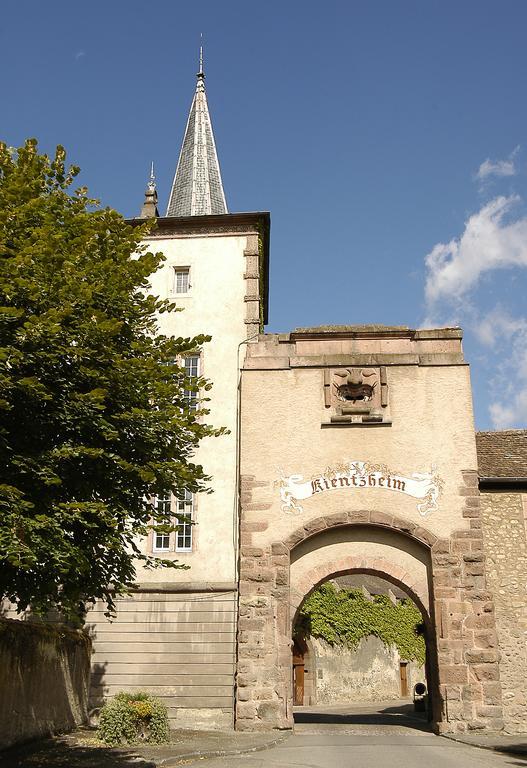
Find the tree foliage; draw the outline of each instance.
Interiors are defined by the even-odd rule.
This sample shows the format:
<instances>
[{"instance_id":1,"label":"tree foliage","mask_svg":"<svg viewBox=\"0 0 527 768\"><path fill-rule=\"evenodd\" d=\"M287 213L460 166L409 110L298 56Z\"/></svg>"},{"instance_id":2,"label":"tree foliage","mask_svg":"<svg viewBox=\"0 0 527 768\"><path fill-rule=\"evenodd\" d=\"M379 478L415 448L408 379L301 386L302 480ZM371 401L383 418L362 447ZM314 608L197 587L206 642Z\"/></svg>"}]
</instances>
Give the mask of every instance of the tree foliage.
<instances>
[{"instance_id":1,"label":"tree foliage","mask_svg":"<svg viewBox=\"0 0 527 768\"><path fill-rule=\"evenodd\" d=\"M208 337L168 338L157 334L156 313L176 311L170 302L148 295L148 277L161 266L163 255L148 252L140 245L148 230L146 226L132 227L116 212L90 199L85 188L71 189L79 169L66 166L65 150L59 146L53 159L39 153L34 139L15 151L0 145L0 594L39 613L55 606L67 614L76 613L84 602L104 597L111 610L114 594L127 590L133 582L137 560L147 567L178 565L140 553L136 539L147 534L151 523L165 525L150 500L160 489L204 491L208 477L191 459L200 439L222 433L203 423L205 409L191 410L184 390L206 391L211 385L203 379L186 380L181 357L199 348Z\"/></svg>"},{"instance_id":2,"label":"tree foliage","mask_svg":"<svg viewBox=\"0 0 527 768\"><path fill-rule=\"evenodd\" d=\"M386 595L376 595L371 602L359 589L336 589L331 582L326 582L309 596L303 604L298 625L298 632L320 638L332 645L343 645L354 650L362 638L372 635L376 636L387 646L396 646L402 659L415 660L422 664L425 659L425 641L421 631L422 616L415 604L410 600L404 600L394 605Z\"/></svg>"}]
</instances>

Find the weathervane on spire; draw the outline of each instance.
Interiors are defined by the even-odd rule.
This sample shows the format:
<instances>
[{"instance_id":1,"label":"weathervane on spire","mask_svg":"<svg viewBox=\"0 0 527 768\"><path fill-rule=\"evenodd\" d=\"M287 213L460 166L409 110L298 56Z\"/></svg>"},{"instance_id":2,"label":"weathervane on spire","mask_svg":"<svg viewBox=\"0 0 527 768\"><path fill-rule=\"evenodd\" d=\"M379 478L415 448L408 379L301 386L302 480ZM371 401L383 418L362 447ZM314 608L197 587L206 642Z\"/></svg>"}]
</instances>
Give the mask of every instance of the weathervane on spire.
<instances>
[{"instance_id":1,"label":"weathervane on spire","mask_svg":"<svg viewBox=\"0 0 527 768\"><path fill-rule=\"evenodd\" d=\"M198 78L202 78L202 79L206 76L204 75L203 62L203 33L200 33L200 43L199 66L199 70L197 74Z\"/></svg>"},{"instance_id":2,"label":"weathervane on spire","mask_svg":"<svg viewBox=\"0 0 527 768\"><path fill-rule=\"evenodd\" d=\"M150 176L148 184L149 189L153 191L154 190L156 189L156 183L154 171L154 163L152 160L151 165Z\"/></svg>"}]
</instances>

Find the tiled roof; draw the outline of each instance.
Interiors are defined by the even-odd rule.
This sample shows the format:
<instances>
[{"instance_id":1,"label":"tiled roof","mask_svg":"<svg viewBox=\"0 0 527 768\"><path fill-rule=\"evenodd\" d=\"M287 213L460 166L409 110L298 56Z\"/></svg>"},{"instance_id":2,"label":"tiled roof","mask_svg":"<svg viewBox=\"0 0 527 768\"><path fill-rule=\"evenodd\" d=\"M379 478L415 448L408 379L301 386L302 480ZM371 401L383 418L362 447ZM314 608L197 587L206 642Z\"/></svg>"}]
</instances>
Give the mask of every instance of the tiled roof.
<instances>
[{"instance_id":1,"label":"tiled roof","mask_svg":"<svg viewBox=\"0 0 527 768\"><path fill-rule=\"evenodd\" d=\"M213 133L207 102L204 83L204 73L200 71L195 92L190 111L177 167L170 195L166 217L176 217L200 215L223 214L227 213L227 209Z\"/></svg>"},{"instance_id":2,"label":"tiled roof","mask_svg":"<svg viewBox=\"0 0 527 768\"><path fill-rule=\"evenodd\" d=\"M480 477L505 478L527 478L527 430L513 430L476 432L476 438L479 472Z\"/></svg>"}]
</instances>

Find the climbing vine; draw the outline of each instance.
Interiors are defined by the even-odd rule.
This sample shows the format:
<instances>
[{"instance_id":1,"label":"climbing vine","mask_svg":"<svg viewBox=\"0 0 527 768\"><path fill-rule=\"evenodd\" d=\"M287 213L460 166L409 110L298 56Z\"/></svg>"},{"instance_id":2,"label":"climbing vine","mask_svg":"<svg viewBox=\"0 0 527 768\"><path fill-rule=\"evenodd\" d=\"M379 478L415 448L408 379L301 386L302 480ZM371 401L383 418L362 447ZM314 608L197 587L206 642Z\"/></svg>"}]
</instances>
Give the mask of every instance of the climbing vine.
<instances>
[{"instance_id":1,"label":"climbing vine","mask_svg":"<svg viewBox=\"0 0 527 768\"><path fill-rule=\"evenodd\" d=\"M396 646L401 658L424 663L425 657L425 642L422 631L422 615L410 599L393 604L387 595L377 595L369 599L358 589L338 589L330 582L326 582L306 599L296 626L295 635L319 637L332 645L342 645L354 650L362 638L372 634L377 637L387 646Z\"/></svg>"}]
</instances>

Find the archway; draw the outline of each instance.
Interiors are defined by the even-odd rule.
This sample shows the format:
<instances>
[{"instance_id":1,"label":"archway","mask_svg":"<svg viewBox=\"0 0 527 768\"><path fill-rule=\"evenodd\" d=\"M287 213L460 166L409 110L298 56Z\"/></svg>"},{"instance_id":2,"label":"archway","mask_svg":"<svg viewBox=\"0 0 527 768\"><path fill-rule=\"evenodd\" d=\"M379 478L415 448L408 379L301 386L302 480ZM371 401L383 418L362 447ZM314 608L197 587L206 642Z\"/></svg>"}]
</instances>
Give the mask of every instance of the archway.
<instances>
[{"instance_id":1,"label":"archway","mask_svg":"<svg viewBox=\"0 0 527 768\"><path fill-rule=\"evenodd\" d=\"M430 685L432 692L434 722L440 721L441 711L438 684L432 578L431 549L440 540L424 528L390 515L366 511L334 514L312 520L296 530L284 541L270 543L267 560L264 550L242 549L240 585L240 613L238 645L237 690L237 729L264 730L270 728L291 728L293 724L292 622L299 605L309 591L332 574L357 570L374 572L403 587L421 609L429 635Z\"/></svg>"},{"instance_id":2,"label":"archway","mask_svg":"<svg viewBox=\"0 0 527 768\"><path fill-rule=\"evenodd\" d=\"M426 596L406 587L404 580L393 577L389 562L366 563L348 558L328 565L327 572L316 582L321 570L311 574L312 587L296 607L297 597L292 599L291 614L293 646L293 697L295 730L305 733L334 727L351 726L369 727L383 725L407 729L427 730L433 717L432 706L439 705L437 665L429 663L436 658L435 635L430 615L424 604ZM414 707L413 692L416 684L429 694ZM359 636L352 645L348 645L341 632L349 638ZM371 632L367 631L367 621L372 621Z\"/></svg>"},{"instance_id":3,"label":"archway","mask_svg":"<svg viewBox=\"0 0 527 768\"><path fill-rule=\"evenodd\" d=\"M429 547L401 533L384 527L359 524L333 529L325 529L303 539L290 550L289 616L291 637L302 604L322 583L350 574L362 574L379 577L400 590L416 605L421 614L425 630L427 667L426 674L433 720L439 720L441 712L437 668L437 654L434 617L430 608L433 604L431 556Z\"/></svg>"},{"instance_id":4,"label":"archway","mask_svg":"<svg viewBox=\"0 0 527 768\"><path fill-rule=\"evenodd\" d=\"M485 588L480 531L471 528L452 532L447 540L439 538L421 525L387 513L367 510L351 510L308 519L280 541L273 538L271 526L264 520L243 522L240 569L236 711L236 729L243 730L291 729L293 722L291 656L291 622L299 601L328 571L329 565L306 588L298 586L309 571L307 554L317 548L315 539L333 532L343 551L310 563L314 572L330 561L332 571L339 558L356 557L362 568L368 567L363 558L372 556L373 569L404 583L427 608L430 622L430 678L434 701L433 713L436 730L446 732L484 725L494 717L497 724L501 710L497 702L499 674L494 646L482 649L480 642L496 643L492 600ZM382 543L391 548L391 554L378 548ZM363 542L365 532L376 541ZM355 551L351 551L351 539L355 540ZM302 560L302 568L295 566Z\"/></svg>"}]
</instances>

